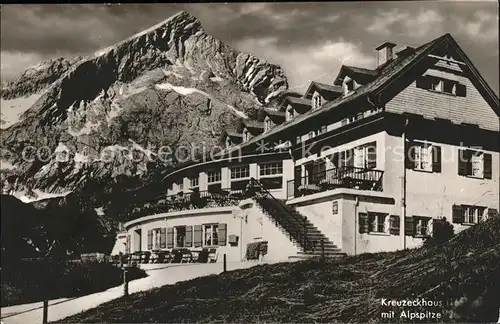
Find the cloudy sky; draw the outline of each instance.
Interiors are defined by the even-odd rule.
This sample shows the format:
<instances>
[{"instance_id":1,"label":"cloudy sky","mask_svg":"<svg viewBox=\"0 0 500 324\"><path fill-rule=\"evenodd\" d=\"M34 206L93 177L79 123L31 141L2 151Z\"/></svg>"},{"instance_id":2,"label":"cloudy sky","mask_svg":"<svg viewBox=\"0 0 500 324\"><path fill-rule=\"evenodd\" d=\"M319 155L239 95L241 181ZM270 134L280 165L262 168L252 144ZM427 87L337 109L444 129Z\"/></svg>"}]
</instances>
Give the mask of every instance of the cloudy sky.
<instances>
[{"instance_id":1,"label":"cloudy sky","mask_svg":"<svg viewBox=\"0 0 500 324\"><path fill-rule=\"evenodd\" d=\"M206 32L218 38L237 49L252 53L282 67L288 77L291 88L302 92L311 79L331 83L342 64L355 65L371 68L375 67L376 54L374 48L385 40L389 40L397 44L418 46L448 32L456 39L497 94L499 90L498 5L495 1L436 2L266 3L227 4L181 4L67 5L3 5L1 13L1 81L9 81L17 77L26 68L48 58L87 54L108 46L157 23L184 9L199 18Z\"/></svg>"}]
</instances>

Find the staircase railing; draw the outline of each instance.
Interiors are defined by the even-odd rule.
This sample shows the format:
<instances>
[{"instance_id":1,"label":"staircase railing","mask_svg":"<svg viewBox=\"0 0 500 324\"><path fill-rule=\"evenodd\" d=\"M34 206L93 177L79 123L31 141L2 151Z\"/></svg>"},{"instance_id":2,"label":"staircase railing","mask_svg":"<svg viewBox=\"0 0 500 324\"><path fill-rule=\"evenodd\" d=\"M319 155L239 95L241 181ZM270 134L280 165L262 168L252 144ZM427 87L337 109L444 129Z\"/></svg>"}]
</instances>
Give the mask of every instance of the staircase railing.
<instances>
[{"instance_id":1,"label":"staircase railing","mask_svg":"<svg viewBox=\"0 0 500 324\"><path fill-rule=\"evenodd\" d=\"M257 191L265 198L273 202L277 209L275 214L266 209L266 211L277 223L283 227L296 242L300 244L305 251L310 248L313 248L313 244L308 238L308 224L307 218L295 213L292 213L284 203L274 197L269 191L265 189L259 181L254 178L251 178L250 183L250 194L257 194ZM284 214L284 216L279 214L280 212ZM258 190L254 189L258 188Z\"/></svg>"}]
</instances>

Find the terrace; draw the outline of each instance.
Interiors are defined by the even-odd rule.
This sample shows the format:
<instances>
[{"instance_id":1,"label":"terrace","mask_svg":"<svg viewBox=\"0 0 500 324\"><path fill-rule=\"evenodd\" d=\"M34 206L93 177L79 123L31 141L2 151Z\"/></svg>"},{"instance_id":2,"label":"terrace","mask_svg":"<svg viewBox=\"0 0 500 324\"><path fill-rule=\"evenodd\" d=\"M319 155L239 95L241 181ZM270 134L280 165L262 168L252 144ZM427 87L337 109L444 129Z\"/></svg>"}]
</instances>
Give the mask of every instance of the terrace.
<instances>
[{"instance_id":1,"label":"terrace","mask_svg":"<svg viewBox=\"0 0 500 324\"><path fill-rule=\"evenodd\" d=\"M245 190L235 190L227 188L229 189L222 189L201 191L195 190L188 192L180 192L176 194L165 196L154 202L148 202L141 207L137 207L132 210L133 219L149 215L177 211L216 207L225 207L237 205L240 200L246 198Z\"/></svg>"}]
</instances>

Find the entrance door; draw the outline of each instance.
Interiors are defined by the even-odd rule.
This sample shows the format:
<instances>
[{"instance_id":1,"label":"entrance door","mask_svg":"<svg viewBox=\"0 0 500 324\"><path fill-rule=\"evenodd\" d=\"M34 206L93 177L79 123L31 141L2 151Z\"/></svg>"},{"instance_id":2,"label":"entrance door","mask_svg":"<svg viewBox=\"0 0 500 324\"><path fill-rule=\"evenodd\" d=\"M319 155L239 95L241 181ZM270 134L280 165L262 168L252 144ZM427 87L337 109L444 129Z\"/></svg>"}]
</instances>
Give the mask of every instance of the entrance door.
<instances>
[{"instance_id":1,"label":"entrance door","mask_svg":"<svg viewBox=\"0 0 500 324\"><path fill-rule=\"evenodd\" d=\"M294 197L298 197L298 189L301 185L302 180L301 175L302 177L301 166L296 166L294 170Z\"/></svg>"}]
</instances>

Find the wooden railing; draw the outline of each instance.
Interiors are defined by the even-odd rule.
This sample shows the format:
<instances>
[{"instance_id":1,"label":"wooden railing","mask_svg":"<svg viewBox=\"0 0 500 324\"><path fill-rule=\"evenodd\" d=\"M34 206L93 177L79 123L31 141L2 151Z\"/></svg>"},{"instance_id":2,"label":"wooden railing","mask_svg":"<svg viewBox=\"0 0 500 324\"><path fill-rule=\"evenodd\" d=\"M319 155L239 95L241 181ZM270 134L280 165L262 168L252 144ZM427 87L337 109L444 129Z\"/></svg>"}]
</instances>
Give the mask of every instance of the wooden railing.
<instances>
[{"instance_id":1,"label":"wooden railing","mask_svg":"<svg viewBox=\"0 0 500 324\"><path fill-rule=\"evenodd\" d=\"M327 170L296 179L287 182L287 198L299 197L337 188L349 188L363 190L367 190L382 191L382 183L383 171L374 169L369 169L353 167L341 167Z\"/></svg>"}]
</instances>

